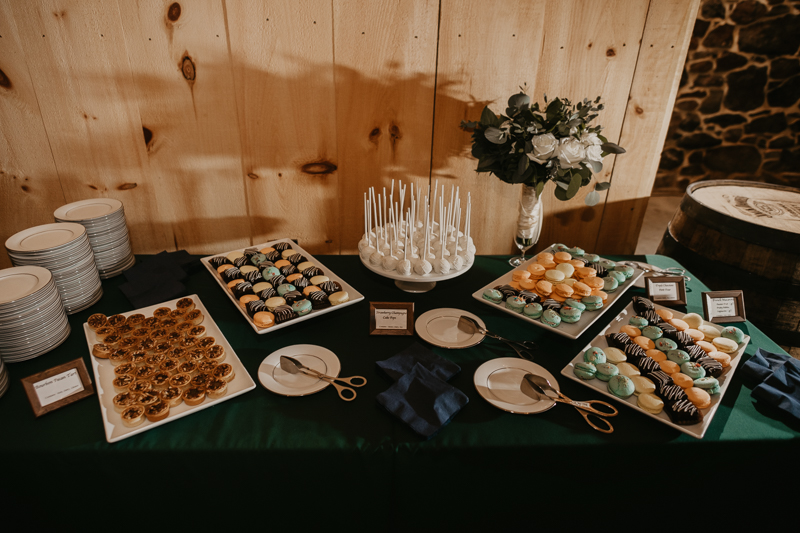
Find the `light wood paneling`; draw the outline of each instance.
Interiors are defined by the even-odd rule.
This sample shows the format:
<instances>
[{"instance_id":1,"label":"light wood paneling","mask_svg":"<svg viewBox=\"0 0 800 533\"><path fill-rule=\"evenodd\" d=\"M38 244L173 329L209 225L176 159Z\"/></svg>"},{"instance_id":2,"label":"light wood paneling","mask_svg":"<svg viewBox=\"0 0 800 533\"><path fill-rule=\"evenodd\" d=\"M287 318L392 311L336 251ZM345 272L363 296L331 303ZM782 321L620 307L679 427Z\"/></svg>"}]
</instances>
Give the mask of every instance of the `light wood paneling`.
<instances>
[{"instance_id":1,"label":"light wood paneling","mask_svg":"<svg viewBox=\"0 0 800 533\"><path fill-rule=\"evenodd\" d=\"M618 157L613 170L612 188L607 193L602 220L603 231L598 235L597 250L601 253L632 254L635 249L660 157L700 1L696 0L655 0L651 2L626 112L619 143L629 151L625 155Z\"/></svg>"},{"instance_id":2,"label":"light wood paneling","mask_svg":"<svg viewBox=\"0 0 800 533\"><path fill-rule=\"evenodd\" d=\"M365 3L355 0L334 3L334 31L337 133L341 216L341 253L357 253L357 244L363 233L363 193L372 185L379 193L384 186L389 192L392 179L401 179L406 183L428 184L431 159L431 144L436 66L436 49L438 14L438 0L418 0L403 2L384 0Z\"/></svg>"},{"instance_id":3,"label":"light wood paneling","mask_svg":"<svg viewBox=\"0 0 800 533\"><path fill-rule=\"evenodd\" d=\"M15 233L33 226L54 222L53 213L59 206L64 204L64 197L30 77L21 44L18 37L9 0L1 0L0 5L0 96L0 179L0 238L2 242ZM13 266L4 250L0 255L0 269Z\"/></svg>"},{"instance_id":4,"label":"light wood paneling","mask_svg":"<svg viewBox=\"0 0 800 533\"><path fill-rule=\"evenodd\" d=\"M233 83L222 3L218 0L192 0L175 3L171 0L141 0L137 2L119 2L143 133L148 133L146 148L161 223L168 226L176 247L194 253L211 249L220 252L245 246L251 243L241 163L241 151Z\"/></svg>"},{"instance_id":5,"label":"light wood paneling","mask_svg":"<svg viewBox=\"0 0 800 533\"><path fill-rule=\"evenodd\" d=\"M243 152L243 171L247 178L246 188L252 238L255 243L282 237L296 238L310 253L338 253L339 215L336 129L333 64L332 7L329 0L226 1L227 17Z\"/></svg>"},{"instance_id":6,"label":"light wood paneling","mask_svg":"<svg viewBox=\"0 0 800 533\"><path fill-rule=\"evenodd\" d=\"M101 196L113 197L123 202L134 248L138 252L158 252L172 245L173 238L159 221L156 205L156 194L145 153L143 136L117 3L100 0L39 0L12 3L17 25L65 197L67 202Z\"/></svg>"}]
</instances>

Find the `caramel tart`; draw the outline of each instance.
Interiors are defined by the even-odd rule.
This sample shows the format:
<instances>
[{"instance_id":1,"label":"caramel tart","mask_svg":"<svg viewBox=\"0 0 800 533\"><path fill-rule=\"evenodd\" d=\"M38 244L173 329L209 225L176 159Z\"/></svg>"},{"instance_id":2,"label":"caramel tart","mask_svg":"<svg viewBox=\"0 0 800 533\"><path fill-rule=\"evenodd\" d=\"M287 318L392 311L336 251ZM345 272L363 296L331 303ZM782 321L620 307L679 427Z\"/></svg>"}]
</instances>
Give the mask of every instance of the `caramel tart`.
<instances>
[{"instance_id":1,"label":"caramel tart","mask_svg":"<svg viewBox=\"0 0 800 533\"><path fill-rule=\"evenodd\" d=\"M154 329L150 332L150 338L152 338L158 341L165 339L168 334L168 332L165 328L161 327Z\"/></svg>"},{"instance_id":2,"label":"caramel tart","mask_svg":"<svg viewBox=\"0 0 800 533\"><path fill-rule=\"evenodd\" d=\"M224 361L226 357L226 352L223 346L215 345L209 347L206 353L206 358L211 361L218 363L220 363Z\"/></svg>"},{"instance_id":3,"label":"caramel tart","mask_svg":"<svg viewBox=\"0 0 800 533\"><path fill-rule=\"evenodd\" d=\"M116 395L112 400L115 410L120 413L124 411L128 407L139 404L140 393L133 391L129 391L127 392L122 392Z\"/></svg>"},{"instance_id":4,"label":"caramel tart","mask_svg":"<svg viewBox=\"0 0 800 533\"><path fill-rule=\"evenodd\" d=\"M118 328L126 323L127 319L124 315L116 314L108 318L108 324L113 327Z\"/></svg>"},{"instance_id":5,"label":"caramel tart","mask_svg":"<svg viewBox=\"0 0 800 533\"><path fill-rule=\"evenodd\" d=\"M153 375L151 379L154 389L159 390L165 389L168 385L171 374L163 371L160 371Z\"/></svg>"},{"instance_id":6,"label":"caramel tart","mask_svg":"<svg viewBox=\"0 0 800 533\"><path fill-rule=\"evenodd\" d=\"M180 342L179 340L178 346L188 349L193 348L196 346L196 339L195 339L188 337L183 337Z\"/></svg>"},{"instance_id":7,"label":"caramel tart","mask_svg":"<svg viewBox=\"0 0 800 533\"><path fill-rule=\"evenodd\" d=\"M186 313L186 311L181 309L175 309L170 312L170 317L174 319L178 322L183 320L183 318Z\"/></svg>"},{"instance_id":8,"label":"caramel tart","mask_svg":"<svg viewBox=\"0 0 800 533\"><path fill-rule=\"evenodd\" d=\"M145 314L138 313L128 316L126 320L126 324L134 328L140 327L145 319Z\"/></svg>"},{"instance_id":9,"label":"caramel tart","mask_svg":"<svg viewBox=\"0 0 800 533\"><path fill-rule=\"evenodd\" d=\"M141 340L149 337L151 332L152 332L152 328L147 326L142 326L133 331L131 335L132 338L139 339Z\"/></svg>"},{"instance_id":10,"label":"caramel tart","mask_svg":"<svg viewBox=\"0 0 800 533\"><path fill-rule=\"evenodd\" d=\"M87 323L92 331L94 331L107 325L108 321L106 315L99 313L91 315L87 320Z\"/></svg>"},{"instance_id":11,"label":"caramel tart","mask_svg":"<svg viewBox=\"0 0 800 533\"><path fill-rule=\"evenodd\" d=\"M188 352L188 350L179 346L173 348L168 352L168 356L175 359L180 360L185 358Z\"/></svg>"},{"instance_id":12,"label":"caramel tart","mask_svg":"<svg viewBox=\"0 0 800 533\"><path fill-rule=\"evenodd\" d=\"M185 319L194 325L199 325L204 321L204 316L199 309L193 309L186 314Z\"/></svg>"},{"instance_id":13,"label":"caramel tart","mask_svg":"<svg viewBox=\"0 0 800 533\"><path fill-rule=\"evenodd\" d=\"M197 347L205 349L215 344L215 339L216 338L207 336L197 340L197 344L196 342Z\"/></svg>"},{"instance_id":14,"label":"caramel tart","mask_svg":"<svg viewBox=\"0 0 800 533\"><path fill-rule=\"evenodd\" d=\"M189 330L191 330L194 326L195 325L188 321L184 321L176 325L175 330L176 332L182 335L187 335Z\"/></svg>"},{"instance_id":15,"label":"caramel tart","mask_svg":"<svg viewBox=\"0 0 800 533\"><path fill-rule=\"evenodd\" d=\"M235 377L235 374L232 365L227 363L224 363L217 365L212 374L217 378L223 379L224 381L229 382Z\"/></svg>"},{"instance_id":16,"label":"caramel tart","mask_svg":"<svg viewBox=\"0 0 800 533\"><path fill-rule=\"evenodd\" d=\"M180 364L178 368L179 372L182 373L188 374L193 377L197 372L197 364L193 361L187 361Z\"/></svg>"},{"instance_id":17,"label":"caramel tart","mask_svg":"<svg viewBox=\"0 0 800 533\"><path fill-rule=\"evenodd\" d=\"M174 318L170 317L162 320L160 327L167 330L170 333L174 332L176 327L180 322Z\"/></svg>"},{"instance_id":18,"label":"caramel tart","mask_svg":"<svg viewBox=\"0 0 800 533\"><path fill-rule=\"evenodd\" d=\"M158 403L161 399L158 391L152 390L141 393L139 399L139 403L146 407Z\"/></svg>"},{"instance_id":19,"label":"caramel tart","mask_svg":"<svg viewBox=\"0 0 800 533\"><path fill-rule=\"evenodd\" d=\"M172 375L169 381L169 387L175 387L179 388L183 390L188 387L191 381L192 376L190 374L182 373Z\"/></svg>"},{"instance_id":20,"label":"caramel tart","mask_svg":"<svg viewBox=\"0 0 800 533\"><path fill-rule=\"evenodd\" d=\"M140 343L141 348L149 352L153 350L157 344L157 342L153 339L149 337L148 338L142 339Z\"/></svg>"},{"instance_id":21,"label":"caramel tart","mask_svg":"<svg viewBox=\"0 0 800 533\"><path fill-rule=\"evenodd\" d=\"M207 360L199 363L198 368L199 372L204 373L211 373L215 370L218 365L216 362Z\"/></svg>"},{"instance_id":22,"label":"caramel tart","mask_svg":"<svg viewBox=\"0 0 800 533\"><path fill-rule=\"evenodd\" d=\"M116 328L116 333L122 337L125 337L129 335L133 332L135 328L134 327L127 324L123 324L117 327Z\"/></svg>"},{"instance_id":23,"label":"caramel tart","mask_svg":"<svg viewBox=\"0 0 800 533\"><path fill-rule=\"evenodd\" d=\"M184 336L175 331L171 331L173 332L168 333L166 337L165 336L165 341L168 342L173 345L178 343L183 337Z\"/></svg>"},{"instance_id":24,"label":"caramel tart","mask_svg":"<svg viewBox=\"0 0 800 533\"><path fill-rule=\"evenodd\" d=\"M140 348L140 340L132 337L128 337L121 339L117 346L120 348L130 349L135 351L136 349Z\"/></svg>"},{"instance_id":25,"label":"caramel tart","mask_svg":"<svg viewBox=\"0 0 800 533\"><path fill-rule=\"evenodd\" d=\"M151 391L153 388L152 381L145 379L139 379L137 378L134 382L130 384L129 389L130 392L142 393Z\"/></svg>"},{"instance_id":26,"label":"caramel tart","mask_svg":"<svg viewBox=\"0 0 800 533\"><path fill-rule=\"evenodd\" d=\"M206 327L201 325L199 326L195 326L188 331L188 336L192 338L199 339L204 338L206 334Z\"/></svg>"},{"instance_id":27,"label":"caramel tart","mask_svg":"<svg viewBox=\"0 0 800 533\"><path fill-rule=\"evenodd\" d=\"M195 303L192 298L187 297L181 299L176 302L176 308L183 311L185 313L191 311L195 308Z\"/></svg>"},{"instance_id":28,"label":"caramel tart","mask_svg":"<svg viewBox=\"0 0 800 533\"><path fill-rule=\"evenodd\" d=\"M144 364L141 366L137 367L133 373L137 378L142 379L150 379L156 372L156 367L152 365Z\"/></svg>"},{"instance_id":29,"label":"caramel tart","mask_svg":"<svg viewBox=\"0 0 800 533\"><path fill-rule=\"evenodd\" d=\"M119 376L127 374L131 374L136 370L136 365L128 362L117 365L114 369L115 376Z\"/></svg>"},{"instance_id":30,"label":"caramel tart","mask_svg":"<svg viewBox=\"0 0 800 533\"><path fill-rule=\"evenodd\" d=\"M200 348L196 348L189 351L186 355L186 361L192 361L196 363L200 363L206 359L206 350Z\"/></svg>"},{"instance_id":31,"label":"caramel tart","mask_svg":"<svg viewBox=\"0 0 800 533\"><path fill-rule=\"evenodd\" d=\"M116 328L109 326L104 326L95 330L95 335L101 342L105 340L108 336L116 334Z\"/></svg>"},{"instance_id":32,"label":"caramel tart","mask_svg":"<svg viewBox=\"0 0 800 533\"><path fill-rule=\"evenodd\" d=\"M141 405L135 405L125 409L121 414L123 424L128 427L135 427L141 424L144 419L145 407Z\"/></svg>"},{"instance_id":33,"label":"caramel tart","mask_svg":"<svg viewBox=\"0 0 800 533\"><path fill-rule=\"evenodd\" d=\"M170 405L165 401L159 399L159 401L150 405L146 407L145 412L147 419L151 422L157 422L164 419L168 416L170 409Z\"/></svg>"},{"instance_id":34,"label":"caramel tart","mask_svg":"<svg viewBox=\"0 0 800 533\"><path fill-rule=\"evenodd\" d=\"M179 387L170 386L160 392L160 397L172 407L179 405L183 400L183 390Z\"/></svg>"},{"instance_id":35,"label":"caramel tart","mask_svg":"<svg viewBox=\"0 0 800 533\"><path fill-rule=\"evenodd\" d=\"M193 406L198 405L204 401L206 394L206 392L204 388L191 387L184 391L183 398L184 402L188 405Z\"/></svg>"},{"instance_id":36,"label":"caramel tart","mask_svg":"<svg viewBox=\"0 0 800 533\"><path fill-rule=\"evenodd\" d=\"M212 379L207 385L207 393L210 399L218 399L223 397L227 393L227 389L228 385L226 381L222 379Z\"/></svg>"},{"instance_id":37,"label":"caramel tart","mask_svg":"<svg viewBox=\"0 0 800 533\"><path fill-rule=\"evenodd\" d=\"M167 355L162 353L157 354L153 354L146 357L145 362L146 364L156 366L158 367L168 359Z\"/></svg>"},{"instance_id":38,"label":"caramel tart","mask_svg":"<svg viewBox=\"0 0 800 533\"><path fill-rule=\"evenodd\" d=\"M172 344L166 341L162 341L157 343L153 350L153 354L168 354L172 349Z\"/></svg>"},{"instance_id":39,"label":"caramel tart","mask_svg":"<svg viewBox=\"0 0 800 533\"><path fill-rule=\"evenodd\" d=\"M112 333L112 334L104 336L105 337L99 340L104 343L117 348L122 339L122 337L116 333Z\"/></svg>"},{"instance_id":40,"label":"caramel tart","mask_svg":"<svg viewBox=\"0 0 800 533\"><path fill-rule=\"evenodd\" d=\"M166 318L170 315L171 309L167 307L160 307L162 308L158 308L153 312L153 316L159 320L160 321Z\"/></svg>"},{"instance_id":41,"label":"caramel tart","mask_svg":"<svg viewBox=\"0 0 800 533\"><path fill-rule=\"evenodd\" d=\"M100 359L108 359L111 354L113 353L114 349L110 346L106 344L102 343L97 343L92 348L92 355Z\"/></svg>"},{"instance_id":42,"label":"caramel tart","mask_svg":"<svg viewBox=\"0 0 800 533\"><path fill-rule=\"evenodd\" d=\"M114 366L120 365L124 363L132 363L131 351L123 348L119 348L109 355L109 359Z\"/></svg>"},{"instance_id":43,"label":"caramel tart","mask_svg":"<svg viewBox=\"0 0 800 533\"><path fill-rule=\"evenodd\" d=\"M206 388L208 383L211 379L210 380L211 376L201 373L199 373L193 377L190 383L190 388Z\"/></svg>"},{"instance_id":44,"label":"caramel tart","mask_svg":"<svg viewBox=\"0 0 800 533\"><path fill-rule=\"evenodd\" d=\"M156 328L160 326L160 319L156 317L149 317L144 319L140 327Z\"/></svg>"},{"instance_id":45,"label":"caramel tart","mask_svg":"<svg viewBox=\"0 0 800 533\"><path fill-rule=\"evenodd\" d=\"M168 373L171 375L175 373L180 363L179 361L173 358L167 358L159 367L160 371Z\"/></svg>"},{"instance_id":46,"label":"caramel tart","mask_svg":"<svg viewBox=\"0 0 800 533\"><path fill-rule=\"evenodd\" d=\"M136 350L130 353L131 358L131 362L137 365L141 365L146 364L146 359L148 356L146 351L142 350Z\"/></svg>"},{"instance_id":47,"label":"caramel tart","mask_svg":"<svg viewBox=\"0 0 800 533\"><path fill-rule=\"evenodd\" d=\"M112 384L116 392L120 393L128 391L130 386L135 380L134 376L127 374L117 377L113 380Z\"/></svg>"}]
</instances>

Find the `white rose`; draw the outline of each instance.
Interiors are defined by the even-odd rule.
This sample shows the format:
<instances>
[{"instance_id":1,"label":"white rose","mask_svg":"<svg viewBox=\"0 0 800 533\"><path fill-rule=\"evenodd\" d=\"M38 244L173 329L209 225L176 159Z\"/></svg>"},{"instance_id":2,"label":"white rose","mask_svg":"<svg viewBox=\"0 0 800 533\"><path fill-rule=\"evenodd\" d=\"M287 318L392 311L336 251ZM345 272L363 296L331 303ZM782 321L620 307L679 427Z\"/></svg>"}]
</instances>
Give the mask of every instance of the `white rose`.
<instances>
[{"instance_id":1,"label":"white rose","mask_svg":"<svg viewBox=\"0 0 800 533\"><path fill-rule=\"evenodd\" d=\"M576 139L571 137L563 138L556 149L556 155L562 168L579 168L581 163L586 157L586 151L582 143Z\"/></svg>"},{"instance_id":2,"label":"white rose","mask_svg":"<svg viewBox=\"0 0 800 533\"><path fill-rule=\"evenodd\" d=\"M544 134L531 137L531 142L533 146L533 152L527 154L531 160L541 164L545 164L547 160L555 155L555 151L558 143L554 135L550 133Z\"/></svg>"},{"instance_id":3,"label":"white rose","mask_svg":"<svg viewBox=\"0 0 800 533\"><path fill-rule=\"evenodd\" d=\"M596 133L582 133L580 140L586 147L591 146L599 146L603 143L599 138Z\"/></svg>"},{"instance_id":4,"label":"white rose","mask_svg":"<svg viewBox=\"0 0 800 533\"><path fill-rule=\"evenodd\" d=\"M600 162L602 161L602 148L598 145L590 145L585 148L586 155L586 159L588 160Z\"/></svg>"}]
</instances>

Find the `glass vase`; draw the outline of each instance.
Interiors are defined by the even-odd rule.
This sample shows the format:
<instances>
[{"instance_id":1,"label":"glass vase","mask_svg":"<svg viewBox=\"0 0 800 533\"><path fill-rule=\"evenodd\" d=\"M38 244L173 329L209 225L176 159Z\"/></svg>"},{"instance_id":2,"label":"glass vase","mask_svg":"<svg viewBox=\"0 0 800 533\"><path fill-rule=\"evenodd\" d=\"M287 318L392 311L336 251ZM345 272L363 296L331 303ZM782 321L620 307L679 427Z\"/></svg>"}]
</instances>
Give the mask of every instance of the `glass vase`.
<instances>
[{"instance_id":1,"label":"glass vase","mask_svg":"<svg viewBox=\"0 0 800 533\"><path fill-rule=\"evenodd\" d=\"M531 247L538 242L540 236L543 219L543 210L541 197L537 196L535 188L522 184L523 188L519 203L519 212L516 226L514 243L522 255L511 258L508 263L514 266L519 266L526 261L525 252Z\"/></svg>"}]
</instances>

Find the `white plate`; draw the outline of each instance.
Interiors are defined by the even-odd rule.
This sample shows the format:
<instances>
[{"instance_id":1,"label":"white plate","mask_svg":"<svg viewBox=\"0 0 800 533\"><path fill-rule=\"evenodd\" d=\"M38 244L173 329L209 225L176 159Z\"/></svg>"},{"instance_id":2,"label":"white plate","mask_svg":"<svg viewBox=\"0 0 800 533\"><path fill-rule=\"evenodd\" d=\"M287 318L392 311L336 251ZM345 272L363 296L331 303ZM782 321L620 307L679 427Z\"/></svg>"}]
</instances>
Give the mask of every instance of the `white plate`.
<instances>
[{"instance_id":1,"label":"white plate","mask_svg":"<svg viewBox=\"0 0 800 533\"><path fill-rule=\"evenodd\" d=\"M115 411L112 400L117 394L113 388L114 368L110 361L90 356L107 442L113 443L162 425L231 399L255 388L255 384L238 357L197 295L190 296L205 317L202 325L206 327L207 336L214 337L218 345L223 346L227 355L224 362L232 365L235 375L234 379L229 382L227 394L219 399L206 398L201 404L192 407L184 403L170 409L169 415L166 419L156 422L145 421L138 426L130 428L123 425L120 414ZM169 307L174 309L178 299L121 314L125 316L140 313L150 317L157 307ZM84 323L84 330L90 354L92 346L98 342L92 330Z\"/></svg>"},{"instance_id":2,"label":"white plate","mask_svg":"<svg viewBox=\"0 0 800 533\"><path fill-rule=\"evenodd\" d=\"M463 310L451 308L441 308L428 311L419 316L415 323L415 329L420 338L433 345L444 348L456 349L472 347L478 344L484 339L484 335L480 333L469 334L458 329L459 317L463 315L474 319L485 330L485 324L478 316Z\"/></svg>"},{"instance_id":3,"label":"white plate","mask_svg":"<svg viewBox=\"0 0 800 533\"><path fill-rule=\"evenodd\" d=\"M321 269L330 280L338 282L349 295L349 300L344 303L319 310L313 310L305 316L296 317L286 322L267 328L258 328L245 310L239 303L210 262L212 258L220 256L227 256L231 251L202 258L201 261L231 301L235 307L245 318L256 333L263 334L282 329L291 325L323 315L354 304L364 299L364 296L294 242L289 239L280 239L247 247L259 249L272 246L282 241L288 243L292 249L306 257L308 261ZM244 248L234 251L244 252Z\"/></svg>"},{"instance_id":4,"label":"white plate","mask_svg":"<svg viewBox=\"0 0 800 533\"><path fill-rule=\"evenodd\" d=\"M71 223L53 223L30 228L22 231L10 237L5 244L6 248L12 251L21 252L32 252L46 250L59 247L74 241L82 236L85 237L86 231L84 227L79 224Z\"/></svg>"},{"instance_id":5,"label":"white plate","mask_svg":"<svg viewBox=\"0 0 800 533\"><path fill-rule=\"evenodd\" d=\"M541 366L529 361L519 358L498 358L486 362L477 369L474 375L474 384L479 394L489 403L502 410L517 414L534 414L546 411L553 407L556 402L552 400L535 400L524 394L520 389L520 385L525 374L532 373L545 377L555 389L561 389L554 376Z\"/></svg>"},{"instance_id":6,"label":"white plate","mask_svg":"<svg viewBox=\"0 0 800 533\"><path fill-rule=\"evenodd\" d=\"M47 269L36 266L21 266L0 270L0 302L3 306L32 295L47 285L52 278L52 275Z\"/></svg>"},{"instance_id":7,"label":"white plate","mask_svg":"<svg viewBox=\"0 0 800 533\"><path fill-rule=\"evenodd\" d=\"M280 364L280 355L289 356L297 359L304 365L317 371L333 377L338 377L341 367L338 357L328 349L314 345L291 345L274 352L264 359L258 370L258 379L264 387L274 393L285 396L304 396L316 393L329 386L329 382L302 373L291 374L281 369Z\"/></svg>"},{"instance_id":8,"label":"white plate","mask_svg":"<svg viewBox=\"0 0 800 533\"><path fill-rule=\"evenodd\" d=\"M598 379L582 380L573 373L574 364L583 360L583 352L590 347L608 348L605 338L606 334L619 332L620 328L628 323L631 317L636 314L631 303L596 337L579 352L567 366L562 369L561 374L622 403L656 420L694 437L699 439L703 438L726 391L731 377L741 361L741 357L750 339L747 335L737 351L731 354L731 363L729 367L725 368L721 376L717 378L720 384L720 393L711 396L711 407L701 410L704 417L702 423L689 426L683 426L672 423L667 414L663 411L657 415L652 414L640 408L637 403L637 396L633 395L627 399L622 399L610 393L607 388L607 382ZM655 309L668 309L673 313L675 318L683 318L684 314L657 304ZM721 331L724 327L710 322L703 322Z\"/></svg>"},{"instance_id":9,"label":"white plate","mask_svg":"<svg viewBox=\"0 0 800 533\"><path fill-rule=\"evenodd\" d=\"M74 202L63 206L57 209L54 213L55 218L78 222L89 220L101 217L109 216L122 208L122 202L109 198L98 198Z\"/></svg>"},{"instance_id":10,"label":"white plate","mask_svg":"<svg viewBox=\"0 0 800 533\"><path fill-rule=\"evenodd\" d=\"M528 265L535 262L535 256L521 265L493 281L472 294L473 298L493 308L514 316L541 328L575 340L597 321L614 303L620 297L630 288L635 285L636 281L643 275L643 271L635 268L633 276L620 285L616 291L608 294L607 301L599 311L584 311L579 321L575 323L567 323L562 321L558 327L554 328L543 323L538 319L534 319L513 311L505 307L504 303L498 304L493 303L483 298L483 292L496 286L508 284L512 279L512 271L517 270L526 270ZM543 251L552 251L551 248Z\"/></svg>"}]
</instances>

